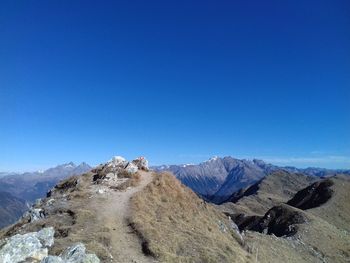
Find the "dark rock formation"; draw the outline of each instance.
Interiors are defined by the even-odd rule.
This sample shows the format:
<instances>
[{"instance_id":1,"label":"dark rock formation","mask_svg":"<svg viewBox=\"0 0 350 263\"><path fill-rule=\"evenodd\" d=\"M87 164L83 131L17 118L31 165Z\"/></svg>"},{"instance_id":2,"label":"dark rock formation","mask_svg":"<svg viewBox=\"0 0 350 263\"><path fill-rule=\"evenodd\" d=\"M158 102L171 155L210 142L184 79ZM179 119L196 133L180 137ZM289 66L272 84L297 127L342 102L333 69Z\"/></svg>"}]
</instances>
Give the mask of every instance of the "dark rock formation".
<instances>
[{"instance_id":1,"label":"dark rock formation","mask_svg":"<svg viewBox=\"0 0 350 263\"><path fill-rule=\"evenodd\" d=\"M242 215L232 216L231 218L238 226L242 230L249 230L256 231L262 233L271 235L272 234L279 237L286 236L291 236L295 234L298 229L298 225L306 222L306 217L299 211L294 208L287 205L281 205L271 208L263 217L255 216L246 216Z\"/></svg>"},{"instance_id":2,"label":"dark rock formation","mask_svg":"<svg viewBox=\"0 0 350 263\"><path fill-rule=\"evenodd\" d=\"M245 230L251 229L256 225L257 225L262 218L261 216L247 216L243 214L235 214L224 213L228 216L235 222L238 227L240 231Z\"/></svg>"},{"instance_id":3,"label":"dark rock formation","mask_svg":"<svg viewBox=\"0 0 350 263\"><path fill-rule=\"evenodd\" d=\"M328 201L333 195L333 191L330 187L335 183L330 179L326 179L322 181L316 182L305 188L296 193L294 197L287 202L287 204L298 208L304 210L309 209L320 206Z\"/></svg>"}]
</instances>

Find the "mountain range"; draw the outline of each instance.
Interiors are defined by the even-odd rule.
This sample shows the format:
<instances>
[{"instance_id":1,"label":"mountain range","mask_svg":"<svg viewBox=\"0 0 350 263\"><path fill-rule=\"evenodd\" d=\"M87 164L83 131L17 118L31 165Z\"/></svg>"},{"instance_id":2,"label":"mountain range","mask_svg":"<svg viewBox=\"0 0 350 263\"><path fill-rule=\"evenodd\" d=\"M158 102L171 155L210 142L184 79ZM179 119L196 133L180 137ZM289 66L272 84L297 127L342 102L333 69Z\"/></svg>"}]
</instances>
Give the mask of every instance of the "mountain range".
<instances>
[{"instance_id":1,"label":"mountain range","mask_svg":"<svg viewBox=\"0 0 350 263\"><path fill-rule=\"evenodd\" d=\"M253 189L255 184L260 184L265 177L278 171L285 171L294 174L298 173L312 177L327 177L339 173L350 174L350 171L344 170L334 170L319 168L311 168L301 169L293 167L281 167L267 163L261 160L253 159L254 160L237 159L229 156L224 158L215 157L196 165L192 164L186 165L167 165L152 167L152 169L159 172L168 171L172 172L182 183L190 188L201 197L205 200L216 204L220 204L234 200L240 194L245 194ZM19 173L0 173L0 208L7 213L3 212L0 221L0 227L15 221L27 208L26 203L32 203L38 198L44 197L49 190L53 187L61 180L70 176L82 174L92 169L92 167L86 163L76 164L70 162L42 171Z\"/></svg>"},{"instance_id":2,"label":"mountain range","mask_svg":"<svg viewBox=\"0 0 350 263\"><path fill-rule=\"evenodd\" d=\"M19 218L27 208L26 203L33 203L37 198L41 198L45 196L47 192L61 180L73 175L78 175L91 170L92 167L85 163L77 165L72 162L60 165L41 172L41 171L21 173L8 173L2 172L0 178L0 209L1 213L0 222L0 228L13 222Z\"/></svg>"},{"instance_id":3,"label":"mountain range","mask_svg":"<svg viewBox=\"0 0 350 263\"><path fill-rule=\"evenodd\" d=\"M229 156L224 158L216 157L210 158L209 160L196 165L192 164L188 165L165 165L153 167L152 168L157 171L167 171L171 172L184 184L190 188L204 199L213 203L220 204L230 197L233 193L257 182L269 174L275 171L282 170L294 173L299 173L310 176L325 177L341 173L346 174L350 174L350 170L334 170L322 168L307 168L303 169L292 167L282 167L266 163L264 161L255 159L251 160L241 159L237 159Z\"/></svg>"},{"instance_id":4,"label":"mountain range","mask_svg":"<svg viewBox=\"0 0 350 263\"><path fill-rule=\"evenodd\" d=\"M290 262L294 263L329 262L348 263L350 258L350 205L349 201L350 185L350 177L345 174L334 175L330 172L324 172L319 176L291 172L284 169L277 169L259 161L236 160L232 158L215 158L201 165L199 169L204 175L209 167L215 167L219 179L219 171L226 171L227 182L233 182L233 174L238 170L244 171L236 176L238 180L247 179L242 185L246 184L251 178L260 177L256 172L255 165L263 171L265 165L272 170L269 174L231 194L219 205L206 202L169 172L149 171L145 158L130 162L118 156L86 173L64 179L54 186L46 196L31 206L27 213L14 224L0 230L0 262L10 263L31 262L36 263L51 262L94 263L121 262L164 263L190 262L213 263L252 262L271 263ZM248 170L250 175L244 175Z\"/></svg>"}]
</instances>

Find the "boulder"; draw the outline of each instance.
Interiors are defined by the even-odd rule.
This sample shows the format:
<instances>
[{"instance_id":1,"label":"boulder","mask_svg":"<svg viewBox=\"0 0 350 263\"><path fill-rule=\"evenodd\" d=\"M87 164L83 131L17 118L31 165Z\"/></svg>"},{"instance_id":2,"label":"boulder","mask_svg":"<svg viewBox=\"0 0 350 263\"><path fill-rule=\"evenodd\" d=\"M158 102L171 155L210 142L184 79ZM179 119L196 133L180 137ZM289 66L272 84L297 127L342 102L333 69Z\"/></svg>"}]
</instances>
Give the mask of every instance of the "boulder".
<instances>
[{"instance_id":1,"label":"boulder","mask_svg":"<svg viewBox=\"0 0 350 263\"><path fill-rule=\"evenodd\" d=\"M98 257L94 254L86 254L86 248L82 243L78 243L68 248L62 252L60 256L54 256L48 255L48 247L51 247L54 243L54 230L52 226L47 228L44 228L38 232L33 232L22 235L18 234L4 240L0 240L0 263L11 263L28 262L35 263L33 262L48 263L99 263L100 261Z\"/></svg>"},{"instance_id":2,"label":"boulder","mask_svg":"<svg viewBox=\"0 0 350 263\"><path fill-rule=\"evenodd\" d=\"M25 260L40 261L48 256L48 251L47 247L51 246L53 243L54 230L50 227L51 228L45 228L38 232L33 232L22 235L18 234L11 237L1 242L3 244L0 250L0 263L15 263L25 261Z\"/></svg>"},{"instance_id":3,"label":"boulder","mask_svg":"<svg viewBox=\"0 0 350 263\"><path fill-rule=\"evenodd\" d=\"M148 171L149 170L148 163L147 159L143 157L140 157L136 159L131 162L136 165L139 168L137 169L144 170Z\"/></svg>"},{"instance_id":4,"label":"boulder","mask_svg":"<svg viewBox=\"0 0 350 263\"><path fill-rule=\"evenodd\" d=\"M85 244L79 243L76 244L68 248L64 251L61 253L60 257L64 260L68 262L81 262L83 258L84 258L86 254L85 253L86 249L84 245Z\"/></svg>"},{"instance_id":5,"label":"boulder","mask_svg":"<svg viewBox=\"0 0 350 263\"><path fill-rule=\"evenodd\" d=\"M86 254L86 249L83 243L78 243L68 248L63 252L62 252L60 256L65 263L99 263L100 261L98 257L94 254Z\"/></svg>"},{"instance_id":6,"label":"boulder","mask_svg":"<svg viewBox=\"0 0 350 263\"><path fill-rule=\"evenodd\" d=\"M54 243L54 234L55 232L53 227L46 227L48 228L44 228L38 232L37 233L37 237L40 241L43 246L47 247L51 247Z\"/></svg>"},{"instance_id":7,"label":"boulder","mask_svg":"<svg viewBox=\"0 0 350 263\"><path fill-rule=\"evenodd\" d=\"M115 156L108 162L108 166L111 167L125 167L127 164L128 163L125 158L124 158L120 156Z\"/></svg>"},{"instance_id":8,"label":"boulder","mask_svg":"<svg viewBox=\"0 0 350 263\"><path fill-rule=\"evenodd\" d=\"M138 168L134 163L130 162L126 167L125 169L128 173L133 174L137 172L138 170Z\"/></svg>"},{"instance_id":9,"label":"boulder","mask_svg":"<svg viewBox=\"0 0 350 263\"><path fill-rule=\"evenodd\" d=\"M29 211L27 211L24 215L25 218L29 218L29 222L32 222L37 221L41 219L45 218L45 214L43 210L44 209L39 208L35 208L31 207Z\"/></svg>"}]
</instances>

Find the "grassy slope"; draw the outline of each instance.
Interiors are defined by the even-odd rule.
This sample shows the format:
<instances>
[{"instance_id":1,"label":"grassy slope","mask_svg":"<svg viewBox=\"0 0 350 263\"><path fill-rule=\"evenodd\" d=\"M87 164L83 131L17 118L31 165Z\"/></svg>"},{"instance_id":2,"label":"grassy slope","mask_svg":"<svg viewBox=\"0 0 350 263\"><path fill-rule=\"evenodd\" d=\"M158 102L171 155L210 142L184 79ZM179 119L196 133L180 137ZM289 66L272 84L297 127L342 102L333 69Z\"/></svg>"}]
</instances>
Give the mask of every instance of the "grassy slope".
<instances>
[{"instance_id":1,"label":"grassy slope","mask_svg":"<svg viewBox=\"0 0 350 263\"><path fill-rule=\"evenodd\" d=\"M170 174L157 174L152 183L147 186L144 190L136 194L132 199L132 211L131 223L144 241L145 250L157 257L162 262L199 262L203 263L208 262L250 262L249 255L242 247L238 241L238 239L230 228L230 224L226 217L209 204L200 199L189 189L183 185Z\"/></svg>"},{"instance_id":2,"label":"grassy slope","mask_svg":"<svg viewBox=\"0 0 350 263\"><path fill-rule=\"evenodd\" d=\"M278 171L271 174L265 178L259 183L259 187L258 191L254 194L249 196L245 196L236 203L226 203L220 206L221 210L236 213L243 213L247 215L263 215L272 207L278 205L287 201L298 191L303 188L307 186L312 182L312 178L299 174L295 174L283 171Z\"/></svg>"},{"instance_id":3,"label":"grassy slope","mask_svg":"<svg viewBox=\"0 0 350 263\"><path fill-rule=\"evenodd\" d=\"M252 248L254 256L257 256L258 262L269 262L273 263L286 262L350 262L350 234L349 230L350 214L350 205L349 201L350 189L349 177L338 176L331 179L335 182L332 188L335 191L333 197L326 203L316 208L303 211L298 210L308 218L307 223L301 224L297 235L292 238L279 238L249 231L245 234L246 241Z\"/></svg>"}]
</instances>

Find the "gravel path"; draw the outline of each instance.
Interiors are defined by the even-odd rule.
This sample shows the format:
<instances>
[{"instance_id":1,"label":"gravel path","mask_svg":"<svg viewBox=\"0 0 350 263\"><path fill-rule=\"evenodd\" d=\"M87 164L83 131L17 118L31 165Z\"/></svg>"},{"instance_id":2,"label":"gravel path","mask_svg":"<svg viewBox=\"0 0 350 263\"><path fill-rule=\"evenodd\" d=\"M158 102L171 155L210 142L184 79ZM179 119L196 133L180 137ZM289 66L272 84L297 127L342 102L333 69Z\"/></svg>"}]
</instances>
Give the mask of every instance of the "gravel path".
<instances>
[{"instance_id":1,"label":"gravel path","mask_svg":"<svg viewBox=\"0 0 350 263\"><path fill-rule=\"evenodd\" d=\"M153 258L145 256L142 252L140 240L130 227L128 224L127 219L130 214L130 206L129 208L130 199L134 194L143 189L146 185L152 181L152 174L149 172L143 172L142 170L140 183L138 186L129 188L125 191L111 191L106 194L106 198L99 198L95 207L97 208L96 213L98 217L98 222L111 230L111 243L110 252L113 257L110 262L127 263L131 262L134 263L142 263L157 262Z\"/></svg>"}]
</instances>

